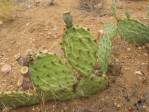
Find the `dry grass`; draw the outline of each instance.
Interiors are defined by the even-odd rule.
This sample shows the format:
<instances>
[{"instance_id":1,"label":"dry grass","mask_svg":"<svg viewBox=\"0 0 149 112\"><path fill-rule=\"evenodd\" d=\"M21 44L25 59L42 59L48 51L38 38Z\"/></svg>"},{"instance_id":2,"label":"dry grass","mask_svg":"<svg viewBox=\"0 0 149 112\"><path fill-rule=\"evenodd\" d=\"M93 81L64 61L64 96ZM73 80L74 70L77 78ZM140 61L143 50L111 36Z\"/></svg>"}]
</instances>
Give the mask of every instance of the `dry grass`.
<instances>
[{"instance_id":1,"label":"dry grass","mask_svg":"<svg viewBox=\"0 0 149 112\"><path fill-rule=\"evenodd\" d=\"M0 0L0 20L6 22L4 21L9 21L14 19L14 14L16 10L16 6L14 2L12 1L14 0Z\"/></svg>"}]
</instances>

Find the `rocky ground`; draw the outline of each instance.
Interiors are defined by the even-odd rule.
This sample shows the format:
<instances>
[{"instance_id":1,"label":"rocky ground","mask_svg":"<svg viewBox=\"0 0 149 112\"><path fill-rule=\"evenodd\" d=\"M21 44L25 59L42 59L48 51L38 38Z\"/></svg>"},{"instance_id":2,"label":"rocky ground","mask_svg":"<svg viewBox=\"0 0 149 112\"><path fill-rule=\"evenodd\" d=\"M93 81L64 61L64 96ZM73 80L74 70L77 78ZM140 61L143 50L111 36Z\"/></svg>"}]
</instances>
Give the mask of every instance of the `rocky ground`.
<instances>
[{"instance_id":1,"label":"rocky ground","mask_svg":"<svg viewBox=\"0 0 149 112\"><path fill-rule=\"evenodd\" d=\"M74 18L74 23L84 27L88 27L93 34L97 37L98 31L103 28L103 24L109 22L114 21L114 19L111 15L107 9L104 13L102 11L98 12L90 11L86 11L79 7L79 0L55 0L54 5L49 6L48 1L30 1L18 0L21 5L21 8L18 12L14 21L0 25L0 65L1 69L0 76L0 91L14 90L18 89L17 84L18 81L21 76L19 72L20 68L16 61L16 57L19 55L25 55L29 51L47 50L62 56L62 52L60 48L60 44L63 32L65 27L62 18L63 11L70 10ZM109 73L109 85L106 90L102 91L95 95L88 98L79 99L75 99L70 101L64 102L51 102L47 103L45 107L47 110L47 112L149 112L149 51L144 47L137 47L122 40L118 37L113 40L113 52L111 62L111 64L114 64L113 73ZM149 23L149 20L145 19L147 10L146 9L147 1L120 1L118 12L119 16L123 15L125 9L128 8L132 11L132 17L142 20L147 23ZM11 110L10 112L41 112L40 104L39 106L19 108L15 110Z\"/></svg>"}]
</instances>

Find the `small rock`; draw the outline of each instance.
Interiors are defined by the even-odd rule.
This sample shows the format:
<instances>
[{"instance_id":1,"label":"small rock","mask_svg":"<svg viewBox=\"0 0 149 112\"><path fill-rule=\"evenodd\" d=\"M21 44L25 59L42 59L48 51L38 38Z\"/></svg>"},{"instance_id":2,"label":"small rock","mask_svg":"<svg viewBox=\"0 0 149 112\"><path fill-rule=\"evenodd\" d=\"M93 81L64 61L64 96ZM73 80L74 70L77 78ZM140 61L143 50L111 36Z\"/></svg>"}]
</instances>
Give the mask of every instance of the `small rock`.
<instances>
[{"instance_id":1,"label":"small rock","mask_svg":"<svg viewBox=\"0 0 149 112\"><path fill-rule=\"evenodd\" d=\"M141 63L141 65L147 65L149 63Z\"/></svg>"},{"instance_id":2,"label":"small rock","mask_svg":"<svg viewBox=\"0 0 149 112\"><path fill-rule=\"evenodd\" d=\"M103 30L99 30L98 32L100 37L102 35L105 33Z\"/></svg>"},{"instance_id":3,"label":"small rock","mask_svg":"<svg viewBox=\"0 0 149 112\"><path fill-rule=\"evenodd\" d=\"M13 40L9 42L12 44L15 44L16 42L17 41Z\"/></svg>"},{"instance_id":4,"label":"small rock","mask_svg":"<svg viewBox=\"0 0 149 112\"><path fill-rule=\"evenodd\" d=\"M1 72L5 74L11 73L10 72L12 69L11 65L7 64L4 64L1 69Z\"/></svg>"},{"instance_id":5,"label":"small rock","mask_svg":"<svg viewBox=\"0 0 149 112\"><path fill-rule=\"evenodd\" d=\"M46 49L42 51L42 53L47 54L48 53L48 49L47 51Z\"/></svg>"},{"instance_id":6,"label":"small rock","mask_svg":"<svg viewBox=\"0 0 149 112\"><path fill-rule=\"evenodd\" d=\"M26 22L26 26L29 26L30 25L29 21L27 24Z\"/></svg>"},{"instance_id":7,"label":"small rock","mask_svg":"<svg viewBox=\"0 0 149 112\"><path fill-rule=\"evenodd\" d=\"M122 106L120 104L115 102L114 105L117 107L115 108L120 108Z\"/></svg>"},{"instance_id":8,"label":"small rock","mask_svg":"<svg viewBox=\"0 0 149 112\"><path fill-rule=\"evenodd\" d=\"M135 71L135 74L138 75L142 76L144 74L140 71Z\"/></svg>"},{"instance_id":9,"label":"small rock","mask_svg":"<svg viewBox=\"0 0 149 112\"><path fill-rule=\"evenodd\" d=\"M127 48L127 51L131 51L131 48Z\"/></svg>"},{"instance_id":10,"label":"small rock","mask_svg":"<svg viewBox=\"0 0 149 112\"><path fill-rule=\"evenodd\" d=\"M119 104L117 104L117 108L120 108L122 106Z\"/></svg>"},{"instance_id":11,"label":"small rock","mask_svg":"<svg viewBox=\"0 0 149 112\"><path fill-rule=\"evenodd\" d=\"M138 47L139 50L143 49L141 48L143 47Z\"/></svg>"}]
</instances>

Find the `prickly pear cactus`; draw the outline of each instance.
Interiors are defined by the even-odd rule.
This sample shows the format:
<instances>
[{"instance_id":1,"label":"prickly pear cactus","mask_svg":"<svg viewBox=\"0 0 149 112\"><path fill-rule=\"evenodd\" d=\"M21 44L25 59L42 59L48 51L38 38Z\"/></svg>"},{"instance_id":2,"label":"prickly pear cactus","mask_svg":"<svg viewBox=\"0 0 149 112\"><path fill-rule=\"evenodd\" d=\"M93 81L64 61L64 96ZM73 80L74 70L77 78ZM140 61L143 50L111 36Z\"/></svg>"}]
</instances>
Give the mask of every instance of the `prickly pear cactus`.
<instances>
[{"instance_id":1,"label":"prickly pear cactus","mask_svg":"<svg viewBox=\"0 0 149 112\"><path fill-rule=\"evenodd\" d=\"M145 43L149 43L149 27L138 21L130 19L122 19L124 20L119 20L118 23L118 31L119 33L126 41L137 44L138 45L144 45Z\"/></svg>"},{"instance_id":2,"label":"prickly pear cactus","mask_svg":"<svg viewBox=\"0 0 149 112\"><path fill-rule=\"evenodd\" d=\"M101 66L101 69L102 73L106 74L108 70L109 60L111 55L112 49L112 44L110 39L111 38L106 35L104 35L100 41L99 44L98 54L97 52L98 56L99 62Z\"/></svg>"},{"instance_id":3,"label":"prickly pear cactus","mask_svg":"<svg viewBox=\"0 0 149 112\"><path fill-rule=\"evenodd\" d=\"M96 63L96 57L97 45L95 41L95 39L90 33L90 32L83 28L69 27L66 28L68 28L65 32L63 36L62 47L64 51L65 55L65 56L71 65L76 69L84 76L89 76L93 70L94 67ZM67 22L64 23L66 23L66 27L67 26Z\"/></svg>"},{"instance_id":4,"label":"prickly pear cactus","mask_svg":"<svg viewBox=\"0 0 149 112\"><path fill-rule=\"evenodd\" d=\"M65 59L51 54L39 54L35 56L32 57L34 57L33 61L29 64L29 68L31 75L30 74L30 79L32 82L37 91L34 93L27 93L27 91L23 91L21 92L17 91L5 92L0 93L0 108L5 106L12 107L24 106L36 104L42 102L40 101L57 100L62 101L78 97L84 97L89 96L105 88L107 84L108 81L106 76L104 75L100 76L96 75L94 75L94 66L96 65L97 59L97 45L94 38L90 33L90 32L86 30L83 28L77 28L73 27L72 20L71 16L70 18L68 13L67 12L67 17L64 17L65 20L67 24L67 30L64 34L62 43L62 47L64 51L65 55ZM82 77L77 78L78 74L82 75ZM69 21L66 20L69 19Z\"/></svg>"},{"instance_id":5,"label":"prickly pear cactus","mask_svg":"<svg viewBox=\"0 0 149 112\"><path fill-rule=\"evenodd\" d=\"M117 28L114 24L108 23L109 24L105 24L104 29L104 33L101 38L98 44L98 49L97 54L99 63L101 67L101 72L104 74L106 74L108 70L109 61L111 56L112 50L112 44L111 39L116 36L117 32Z\"/></svg>"},{"instance_id":6,"label":"prickly pear cactus","mask_svg":"<svg viewBox=\"0 0 149 112\"><path fill-rule=\"evenodd\" d=\"M116 36L118 31L117 30L117 25L112 23L106 23L104 26L103 33L105 33L101 36L105 36L110 38L111 39Z\"/></svg>"},{"instance_id":7,"label":"prickly pear cactus","mask_svg":"<svg viewBox=\"0 0 149 112\"><path fill-rule=\"evenodd\" d=\"M48 93L49 99L57 99L62 100L59 98L63 98L63 94L64 95L63 93L67 94L66 97L64 97L66 99L69 97L73 96L72 91L73 93L73 86L76 82L76 79L73 74L71 70L64 61L64 60L59 57L55 55L50 55L51 54L47 55L41 55L37 57L34 61L34 63L29 66L30 69L32 74L31 79L34 85L40 90Z\"/></svg>"},{"instance_id":8,"label":"prickly pear cactus","mask_svg":"<svg viewBox=\"0 0 149 112\"><path fill-rule=\"evenodd\" d=\"M27 92L19 91L9 91L5 92L0 92L0 108L7 107L11 107L15 108L19 106L27 106L39 103L40 102L39 98L37 94Z\"/></svg>"},{"instance_id":9,"label":"prickly pear cactus","mask_svg":"<svg viewBox=\"0 0 149 112\"><path fill-rule=\"evenodd\" d=\"M86 97L97 93L97 92L102 90L106 88L107 84L108 81L106 76L104 75L100 77L88 78L87 78L80 80L80 82L77 89L77 96L84 97Z\"/></svg>"}]
</instances>

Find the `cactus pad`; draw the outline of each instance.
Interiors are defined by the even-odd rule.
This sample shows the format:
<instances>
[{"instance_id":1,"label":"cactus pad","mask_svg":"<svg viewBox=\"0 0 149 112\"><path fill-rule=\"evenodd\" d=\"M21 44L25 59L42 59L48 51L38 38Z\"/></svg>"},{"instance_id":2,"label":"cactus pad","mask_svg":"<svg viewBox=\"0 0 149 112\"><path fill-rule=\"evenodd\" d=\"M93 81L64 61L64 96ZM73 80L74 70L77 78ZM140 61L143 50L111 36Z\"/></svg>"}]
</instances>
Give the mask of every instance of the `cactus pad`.
<instances>
[{"instance_id":1,"label":"cactus pad","mask_svg":"<svg viewBox=\"0 0 149 112\"><path fill-rule=\"evenodd\" d=\"M79 84L77 89L78 91L77 90L77 95L80 96L86 97L97 93L97 92L106 88L107 84L108 80L107 82L107 77L106 76L102 76L100 77L96 77L92 79L90 78L82 79Z\"/></svg>"},{"instance_id":2,"label":"cactus pad","mask_svg":"<svg viewBox=\"0 0 149 112\"><path fill-rule=\"evenodd\" d=\"M98 56L100 66L101 64L101 69L102 73L105 73L103 74L107 73L108 69L109 61L111 55L112 49L112 43L110 39L111 38L107 36L109 35L103 35L103 36L100 41L99 44L98 54L97 52Z\"/></svg>"},{"instance_id":3,"label":"cactus pad","mask_svg":"<svg viewBox=\"0 0 149 112\"><path fill-rule=\"evenodd\" d=\"M11 107L15 108L19 106L24 106L31 105L39 103L39 100L38 95L31 93L20 91L10 91L6 92L0 92L0 108L7 107Z\"/></svg>"},{"instance_id":4,"label":"cactus pad","mask_svg":"<svg viewBox=\"0 0 149 112\"><path fill-rule=\"evenodd\" d=\"M109 24L105 24L104 29L104 33L101 38L98 44L98 50L97 54L99 63L100 64L102 73L105 74L107 73L108 69L109 62L112 51L112 44L111 39L117 35L117 28L114 24L108 23Z\"/></svg>"},{"instance_id":5,"label":"cactus pad","mask_svg":"<svg viewBox=\"0 0 149 112\"><path fill-rule=\"evenodd\" d=\"M47 93L52 96L51 97L53 100L55 96L55 100L56 99L60 97L56 95L63 92L66 92L68 94L67 92L71 92L70 93L74 90L72 88L76 80L73 74L65 62L59 57L55 55L42 55L40 56L39 56L35 59L33 64L31 64L29 68L30 68L32 74L31 79L34 85L40 90L45 92L49 92Z\"/></svg>"},{"instance_id":6,"label":"cactus pad","mask_svg":"<svg viewBox=\"0 0 149 112\"><path fill-rule=\"evenodd\" d=\"M66 57L71 65L77 70L84 76L89 76L93 70L94 67L96 63L96 57L97 45L95 41L95 38L91 35L89 31L88 31L83 28L75 28L74 27L67 29L68 30L64 33L63 38L62 47L64 51Z\"/></svg>"},{"instance_id":7,"label":"cactus pad","mask_svg":"<svg viewBox=\"0 0 149 112\"><path fill-rule=\"evenodd\" d=\"M146 43L149 43L149 27L138 21L130 19L122 19L124 20L119 20L118 23L118 29L119 33L126 41L137 44L138 45L142 45Z\"/></svg>"}]
</instances>

